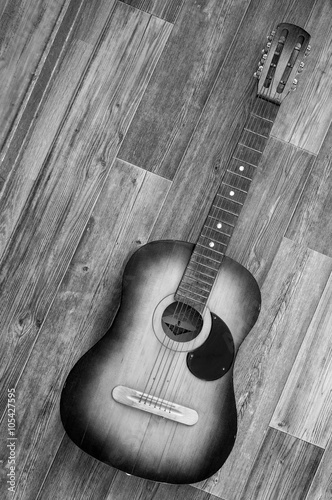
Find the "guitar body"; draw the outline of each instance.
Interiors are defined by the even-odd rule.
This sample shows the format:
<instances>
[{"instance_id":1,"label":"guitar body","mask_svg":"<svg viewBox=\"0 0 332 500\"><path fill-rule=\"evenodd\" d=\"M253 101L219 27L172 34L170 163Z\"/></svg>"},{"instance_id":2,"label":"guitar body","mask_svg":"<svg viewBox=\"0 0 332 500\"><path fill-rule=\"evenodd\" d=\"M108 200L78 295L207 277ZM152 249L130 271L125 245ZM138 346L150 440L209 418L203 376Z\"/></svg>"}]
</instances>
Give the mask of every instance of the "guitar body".
<instances>
[{"instance_id":1,"label":"guitar body","mask_svg":"<svg viewBox=\"0 0 332 500\"><path fill-rule=\"evenodd\" d=\"M175 301L174 295L193 251L193 244L175 241L151 242L139 249L129 260L124 273L121 305L112 326L100 341L82 357L69 374L61 397L61 416L65 429L69 436L80 448L94 457L125 472L156 481L174 483L193 483L209 477L219 469L227 458L234 444L237 427L237 420L233 386L233 361L235 352L256 321L260 306L260 292L256 282L247 269L229 258L225 258L209 298L200 333L195 338L183 341L179 333L167 336L162 326L162 316L167 306ZM151 409L145 404L141 409L130 406L135 397L123 396L127 403L120 402L116 394L117 387L149 394L154 397ZM176 421L167 417L169 402L188 408L194 416L191 422ZM160 406L165 416L152 412L160 400L168 402Z\"/></svg>"}]
</instances>

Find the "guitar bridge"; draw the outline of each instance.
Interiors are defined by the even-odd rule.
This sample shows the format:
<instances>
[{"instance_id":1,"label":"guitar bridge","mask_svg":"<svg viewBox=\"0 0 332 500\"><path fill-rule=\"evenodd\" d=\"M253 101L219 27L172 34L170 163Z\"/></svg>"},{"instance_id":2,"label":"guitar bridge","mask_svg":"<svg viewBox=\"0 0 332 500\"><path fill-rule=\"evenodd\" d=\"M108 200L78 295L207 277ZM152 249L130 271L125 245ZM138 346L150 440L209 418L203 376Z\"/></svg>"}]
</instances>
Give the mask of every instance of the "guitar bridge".
<instances>
[{"instance_id":1,"label":"guitar bridge","mask_svg":"<svg viewBox=\"0 0 332 500\"><path fill-rule=\"evenodd\" d=\"M196 424L198 420L198 415L196 411L181 405L130 388L123 386L116 386L112 392L112 397L117 402L152 414L190 426Z\"/></svg>"}]
</instances>

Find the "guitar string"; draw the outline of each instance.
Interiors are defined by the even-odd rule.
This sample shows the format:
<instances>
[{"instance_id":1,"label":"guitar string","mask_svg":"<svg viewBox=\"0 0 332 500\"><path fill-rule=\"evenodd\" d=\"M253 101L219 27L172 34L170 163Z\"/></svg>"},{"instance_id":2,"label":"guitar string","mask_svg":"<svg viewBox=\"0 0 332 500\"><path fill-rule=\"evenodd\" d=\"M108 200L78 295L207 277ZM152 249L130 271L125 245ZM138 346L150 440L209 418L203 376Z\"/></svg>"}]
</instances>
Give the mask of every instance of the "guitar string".
<instances>
[{"instance_id":1,"label":"guitar string","mask_svg":"<svg viewBox=\"0 0 332 500\"><path fill-rule=\"evenodd\" d=\"M160 382L163 377L162 376L164 372L165 367L167 364L169 365L167 371L166 370L165 382L167 381L167 377L174 359L174 353L173 355L171 363L171 364L167 363L167 359L161 372L160 372L158 381L156 387L157 388ZM164 351L160 364L161 365L163 361L166 350L168 351L168 359L170 354L170 339L168 338L166 349L164 349ZM247 141L243 141L247 146L251 147L255 145L255 138L256 137L252 136L252 142L250 146L249 146L250 142L250 140L249 140L248 144ZM236 177L236 181L234 186L234 190L240 187L240 178ZM180 312L183 307L187 308L188 310L188 306L190 307L190 311L196 311L187 304L183 305L183 303L182 302ZM246 125L249 130L252 128L249 126L250 118L252 118L253 109L249 117L248 123ZM208 226L209 237L213 235L212 234L213 229ZM154 369L159 355L158 355L155 361L155 363L151 371L152 373ZM244 130L242 131L241 138L246 132L248 136L248 131ZM203 258L209 258L210 256L203 253ZM177 310L177 314L175 314L175 310L174 315L178 319L179 312ZM263 103L258 102L258 106L256 107L259 108L260 103L263 109ZM172 341L172 346L174 346L176 341ZM257 109L256 114L260 114L258 109ZM176 348L175 353L180 350ZM177 356L177 363L179 359L179 356ZM152 395L152 391L148 391L150 392L148 393ZM258 97L258 98L261 102L263 100ZM205 252L204 246L203 248L203 252ZM228 201L228 200L226 200L226 206ZM146 392L145 388L144 390L144 394ZM219 265L220 266L222 261L222 259ZM153 379L156 380L157 376ZM177 303L176 309L177 309L178 305ZM191 313L194 315L195 313L196 312ZM167 384L166 386L166 391L167 389ZM190 318L190 314L189 312L189 316ZM188 316L187 314L187 318L188 320ZM152 384L151 389L153 385L154 384ZM160 393L161 395L161 390ZM160 399L159 397L158 400Z\"/></svg>"},{"instance_id":2,"label":"guitar string","mask_svg":"<svg viewBox=\"0 0 332 500\"><path fill-rule=\"evenodd\" d=\"M264 114L260 112L260 106L263 110L264 106L264 104L260 101L262 100L258 98L256 109L254 107L249 117L249 121L248 119L246 125L247 126L249 130L253 128L250 124L250 120L252 121L253 115L252 117L252 113L255 111L257 115L262 115ZM174 357L174 353L171 362L171 364L168 363L168 369L166 373L165 379L165 383L162 385L166 385L166 392L168 387L169 390L171 390L171 385L170 383L167 387L166 381L167 383L167 377L170 371L170 369L173 363ZM255 138L256 137L252 136L251 141L242 141L245 143L250 147L255 146ZM158 404L160 399L161 403L165 399L165 395L166 394L162 395L162 390L159 391L159 395ZM234 189L239 188L239 184L237 182L235 186L234 184ZM176 366L179 360L179 356L178 355ZM212 233L212 229L211 227L210 233ZM159 382L162 377L160 376L159 380ZM246 131L244 129L244 136ZM184 307L186 308L187 306L186 304ZM174 373L177 370L173 370ZM183 303L181 305L183 308ZM161 375L164 373L162 371Z\"/></svg>"},{"instance_id":3,"label":"guitar string","mask_svg":"<svg viewBox=\"0 0 332 500\"><path fill-rule=\"evenodd\" d=\"M253 125L255 118L253 115L254 112L263 118L264 116L264 107L266 107L266 103L264 103L262 99L258 96L254 106L250 113L249 118L246 123L244 128L248 127L249 131L253 129ZM172 384L169 384L168 391L170 394L167 398L170 401L175 400L175 395L181 382L181 376L186 369L187 371L187 367L185 363L182 362L179 375L175 378L174 376L173 379ZM246 141L242 141L250 147L255 146L255 139L253 135L252 140ZM240 187L239 181L236 185L232 185L235 189ZM229 163L232 162L233 156L232 157ZM163 397L166 399L166 394ZM243 128L244 134L246 132ZM179 357L176 364L177 365Z\"/></svg>"},{"instance_id":4,"label":"guitar string","mask_svg":"<svg viewBox=\"0 0 332 500\"><path fill-rule=\"evenodd\" d=\"M264 108L263 107L263 104L259 98L258 99L255 104L257 103L256 109L255 107L254 107L247 121L246 125L249 129L253 128L250 124L250 119L252 119L252 112L256 110L256 114L261 115L260 111L260 107ZM174 390L172 390L172 385L170 382L169 385L166 384L166 388L164 396L160 391L160 398L166 399L165 395L167 390L174 393ZM255 137L253 136L250 141L245 141L249 147L254 146L255 144ZM167 373L166 377L170 371L171 365L170 363ZM177 361L175 367L176 369L177 364L179 361L179 357L177 357ZM239 187L239 183L234 186L235 189ZM175 383L175 379L173 376L173 384ZM171 396L168 400L172 400ZM177 370L173 370L174 373ZM212 231L212 227L210 231L211 232ZM171 363L173 363L173 359L172 361ZM183 308L183 303L182 306Z\"/></svg>"}]
</instances>

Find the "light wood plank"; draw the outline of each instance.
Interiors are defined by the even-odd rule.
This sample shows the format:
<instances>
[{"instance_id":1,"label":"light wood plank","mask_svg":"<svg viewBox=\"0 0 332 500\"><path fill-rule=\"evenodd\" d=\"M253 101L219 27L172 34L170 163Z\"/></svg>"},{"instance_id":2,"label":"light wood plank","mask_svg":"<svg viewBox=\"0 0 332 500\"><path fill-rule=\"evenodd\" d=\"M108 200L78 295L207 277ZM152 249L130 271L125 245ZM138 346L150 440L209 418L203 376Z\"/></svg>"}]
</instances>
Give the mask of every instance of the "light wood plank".
<instances>
[{"instance_id":1,"label":"light wood plank","mask_svg":"<svg viewBox=\"0 0 332 500\"><path fill-rule=\"evenodd\" d=\"M186 1L171 36L131 125L118 156L125 160L170 179L173 179L188 142L194 130L197 120L203 109L218 73L224 62L228 51L249 2L229 0L208 0L203 7L200 2Z\"/></svg>"},{"instance_id":2,"label":"light wood plank","mask_svg":"<svg viewBox=\"0 0 332 500\"><path fill-rule=\"evenodd\" d=\"M321 2L317 1L308 20L303 27L308 31L312 38L311 43L312 48L309 56L305 60L305 68L299 77L298 89L291 97L286 100L289 111L285 117L277 119L272 134L286 141L294 144L313 153L317 154L331 123L332 117L332 104L331 100L332 84L330 76L332 68L332 35L330 27L330 21L332 13L332 6L330 2Z\"/></svg>"},{"instance_id":3,"label":"light wood plank","mask_svg":"<svg viewBox=\"0 0 332 500\"><path fill-rule=\"evenodd\" d=\"M217 475L204 483L199 483L198 486L228 500L238 500L243 493L275 408L302 343L304 335L309 326L332 270L332 260L284 238L261 290L262 294L262 310L255 326L240 348L235 364L234 379L236 400L238 411L238 433L234 448L229 458Z\"/></svg>"},{"instance_id":4,"label":"light wood plank","mask_svg":"<svg viewBox=\"0 0 332 500\"><path fill-rule=\"evenodd\" d=\"M17 412L20 417L20 433L16 451L20 459L20 466L17 471L17 490L21 498L35 498L56 453L64 433L59 414L59 400L62 387L67 376L74 364L106 331L117 309L121 287L121 272L130 254L147 241L154 221L169 187L169 182L130 165L117 161L102 192L72 261L57 294L52 307L43 324L39 325L40 330L30 357L28 351L28 342L19 346L27 351L21 357L22 374L17 374ZM95 484L95 475L105 477L104 469L99 470L88 460L80 460L79 473L75 482L70 475L78 473L67 466L73 462L62 459L67 450L63 448L60 462L50 469L48 480L52 484L61 468L61 486L58 490L64 496L66 491L73 495L79 492L84 499L85 491ZM106 485L100 484L95 491L95 498L99 498ZM34 405L29 403L33 393ZM77 456L72 449L69 454ZM31 307L39 307L32 302ZM143 224L137 225L139 219Z\"/></svg>"},{"instance_id":5,"label":"light wood plank","mask_svg":"<svg viewBox=\"0 0 332 500\"><path fill-rule=\"evenodd\" d=\"M57 133L77 91L96 44L102 32L106 21L113 8L114 3L106 0L99 3L92 16L91 9L87 9L87 0L80 2L72 1L67 10L45 60L41 64L40 71L32 89L12 131L12 135L7 142L6 147L2 152L1 175L5 179L12 173L2 194L0 201L0 225L1 229L0 244L0 256L4 250L31 190L56 139ZM82 17L90 21L90 32L84 31L85 25L82 21Z\"/></svg>"},{"instance_id":6,"label":"light wood plank","mask_svg":"<svg viewBox=\"0 0 332 500\"><path fill-rule=\"evenodd\" d=\"M281 430L308 442L325 448L331 436L332 420L332 341L331 337L332 327L332 276L328 283L306 335L273 416L270 425L275 428Z\"/></svg>"},{"instance_id":7,"label":"light wood plank","mask_svg":"<svg viewBox=\"0 0 332 500\"><path fill-rule=\"evenodd\" d=\"M68 8L69 0L57 0L50 2L27 0L2 2L2 9L0 21L1 45L1 81L0 104L1 113L0 120L0 149L1 149L29 85L49 39L58 29L57 22L64 14Z\"/></svg>"},{"instance_id":8,"label":"light wood plank","mask_svg":"<svg viewBox=\"0 0 332 500\"><path fill-rule=\"evenodd\" d=\"M181 239L196 241L198 235L199 227L203 224L208 207L212 201L226 167L227 161L238 140L241 130L245 123L247 112L251 105L251 97L255 96L256 86L253 76L261 50L265 43L265 34L280 22L280 18L286 18L301 25L305 22L312 8L313 1L304 2L302 7L298 10L298 2L290 3L283 0L277 4L260 1L251 4L241 24L238 35L227 57L188 146L178 169L167 201L161 213L154 235L156 239L164 238ZM287 106L283 112L287 113Z\"/></svg>"},{"instance_id":9,"label":"light wood plank","mask_svg":"<svg viewBox=\"0 0 332 500\"><path fill-rule=\"evenodd\" d=\"M147 12L163 19L174 24L177 19L179 13L185 0L164 0L161 2L157 0L120 0L125 3L141 10Z\"/></svg>"},{"instance_id":10,"label":"light wood plank","mask_svg":"<svg viewBox=\"0 0 332 500\"><path fill-rule=\"evenodd\" d=\"M320 462L323 452L321 448L312 445L303 441L300 441L288 435L270 428L267 433L256 460L244 491L238 500L277 500L289 498L293 500L303 500L308 492L311 482Z\"/></svg>"},{"instance_id":11,"label":"light wood plank","mask_svg":"<svg viewBox=\"0 0 332 500\"><path fill-rule=\"evenodd\" d=\"M287 237L295 241L303 244L326 255L332 256L331 233L332 235L332 220L331 216L332 210L332 156L331 152L332 130L331 126L316 160L298 205L286 233Z\"/></svg>"},{"instance_id":12,"label":"light wood plank","mask_svg":"<svg viewBox=\"0 0 332 500\"><path fill-rule=\"evenodd\" d=\"M120 142L119 137L126 128L138 104L169 33L169 25L163 21L148 16L121 3L115 11L99 51L92 64L74 108L62 130L56 146L31 194L28 207L20 221L2 267L3 298L2 309L3 339L7 339L6 348L2 351L5 361L2 365L3 381L16 380L20 360L27 355L38 332L40 322L44 319L87 223L113 162ZM24 176L18 173L18 183ZM15 363L10 362L12 354L15 359Z\"/></svg>"}]
</instances>

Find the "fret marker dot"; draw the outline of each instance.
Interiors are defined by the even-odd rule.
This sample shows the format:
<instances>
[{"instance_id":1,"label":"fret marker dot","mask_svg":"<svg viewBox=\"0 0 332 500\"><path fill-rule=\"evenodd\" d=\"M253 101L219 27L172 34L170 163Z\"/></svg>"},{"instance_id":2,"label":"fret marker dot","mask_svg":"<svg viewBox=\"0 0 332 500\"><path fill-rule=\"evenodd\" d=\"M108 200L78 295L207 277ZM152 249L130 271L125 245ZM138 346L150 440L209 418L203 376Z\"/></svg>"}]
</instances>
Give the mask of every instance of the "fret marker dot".
<instances>
[{"instance_id":1,"label":"fret marker dot","mask_svg":"<svg viewBox=\"0 0 332 500\"><path fill-rule=\"evenodd\" d=\"M215 243L211 241L209 244L210 247L213 248L215 244L213 244Z\"/></svg>"},{"instance_id":2,"label":"fret marker dot","mask_svg":"<svg viewBox=\"0 0 332 500\"><path fill-rule=\"evenodd\" d=\"M220 229L222 228L222 223L218 222L217 224L217 228Z\"/></svg>"},{"instance_id":3,"label":"fret marker dot","mask_svg":"<svg viewBox=\"0 0 332 500\"><path fill-rule=\"evenodd\" d=\"M240 171L244 171L244 166L241 165L239 168Z\"/></svg>"},{"instance_id":4,"label":"fret marker dot","mask_svg":"<svg viewBox=\"0 0 332 500\"><path fill-rule=\"evenodd\" d=\"M230 191L229 195L230 193L230 196L234 196L235 192L234 191Z\"/></svg>"}]
</instances>

